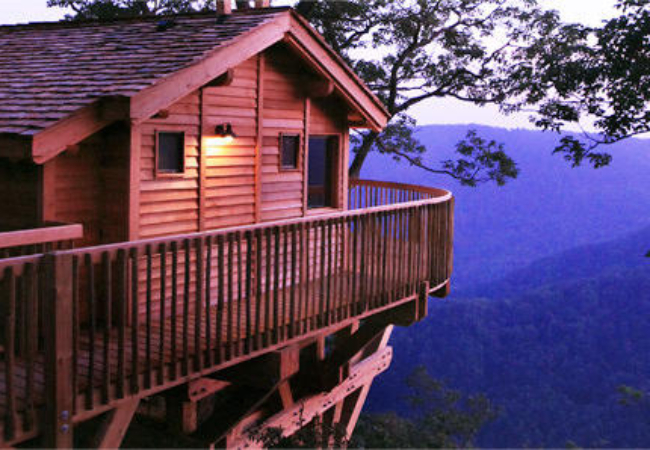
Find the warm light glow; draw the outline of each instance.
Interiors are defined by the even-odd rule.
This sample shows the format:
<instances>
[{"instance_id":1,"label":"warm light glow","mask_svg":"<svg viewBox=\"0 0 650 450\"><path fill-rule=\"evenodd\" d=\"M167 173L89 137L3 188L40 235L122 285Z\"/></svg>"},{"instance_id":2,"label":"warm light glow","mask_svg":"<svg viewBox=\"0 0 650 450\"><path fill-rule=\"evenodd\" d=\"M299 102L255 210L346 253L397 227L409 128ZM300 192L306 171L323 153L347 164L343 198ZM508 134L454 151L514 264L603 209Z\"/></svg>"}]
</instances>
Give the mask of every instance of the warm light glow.
<instances>
[{"instance_id":1,"label":"warm light glow","mask_svg":"<svg viewBox=\"0 0 650 450\"><path fill-rule=\"evenodd\" d=\"M230 144L235 140L232 136L214 136L216 137L211 137L205 138L205 144L208 146L213 147L224 146Z\"/></svg>"}]
</instances>

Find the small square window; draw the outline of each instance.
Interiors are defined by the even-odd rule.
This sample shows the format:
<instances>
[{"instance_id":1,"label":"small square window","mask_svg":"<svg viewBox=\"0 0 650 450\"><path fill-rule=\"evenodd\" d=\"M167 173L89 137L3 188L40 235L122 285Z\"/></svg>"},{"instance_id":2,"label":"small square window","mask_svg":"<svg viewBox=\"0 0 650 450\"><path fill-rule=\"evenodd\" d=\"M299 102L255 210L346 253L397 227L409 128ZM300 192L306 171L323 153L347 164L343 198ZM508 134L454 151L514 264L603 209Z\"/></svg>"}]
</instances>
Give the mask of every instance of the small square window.
<instances>
[{"instance_id":1,"label":"small square window","mask_svg":"<svg viewBox=\"0 0 650 450\"><path fill-rule=\"evenodd\" d=\"M281 168L285 170L297 169L299 163L300 135L294 134L282 134L280 139L281 161Z\"/></svg>"},{"instance_id":2,"label":"small square window","mask_svg":"<svg viewBox=\"0 0 650 450\"><path fill-rule=\"evenodd\" d=\"M157 135L157 172L160 174L181 174L185 172L185 137L183 132L159 132Z\"/></svg>"}]
</instances>

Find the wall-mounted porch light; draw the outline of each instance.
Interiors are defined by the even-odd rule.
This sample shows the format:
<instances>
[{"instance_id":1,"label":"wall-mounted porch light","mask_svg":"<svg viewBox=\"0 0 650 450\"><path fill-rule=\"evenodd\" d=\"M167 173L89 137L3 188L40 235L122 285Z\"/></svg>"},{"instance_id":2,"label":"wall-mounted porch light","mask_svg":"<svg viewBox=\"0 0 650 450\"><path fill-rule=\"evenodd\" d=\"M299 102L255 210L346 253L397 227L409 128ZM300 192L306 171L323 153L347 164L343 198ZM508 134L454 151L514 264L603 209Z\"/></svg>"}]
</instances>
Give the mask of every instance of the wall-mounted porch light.
<instances>
[{"instance_id":1,"label":"wall-mounted porch light","mask_svg":"<svg viewBox=\"0 0 650 450\"><path fill-rule=\"evenodd\" d=\"M221 143L225 144L230 143L237 137L232 128L232 125L229 123L225 123L216 126L215 132L216 138L218 138Z\"/></svg>"}]
</instances>

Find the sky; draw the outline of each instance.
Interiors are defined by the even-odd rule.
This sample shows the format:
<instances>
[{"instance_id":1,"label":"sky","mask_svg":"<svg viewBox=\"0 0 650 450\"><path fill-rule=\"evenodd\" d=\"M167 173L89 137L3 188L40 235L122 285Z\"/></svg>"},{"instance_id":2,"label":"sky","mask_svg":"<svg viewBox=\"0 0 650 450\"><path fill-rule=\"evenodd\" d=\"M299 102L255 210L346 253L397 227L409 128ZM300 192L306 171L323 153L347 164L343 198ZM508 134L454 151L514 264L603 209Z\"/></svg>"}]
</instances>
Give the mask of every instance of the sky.
<instances>
[{"instance_id":1,"label":"sky","mask_svg":"<svg viewBox=\"0 0 650 450\"><path fill-rule=\"evenodd\" d=\"M411 112L420 125L431 124L458 124L473 123L511 128L533 128L525 114L506 116L501 115L496 107L479 107L455 100L447 99L434 99L420 104L413 108ZM550 8L557 9L565 21L582 22L589 25L598 25L601 21L611 17L615 14L614 5L616 0L538 0L542 5ZM0 0L0 24L10 24L40 21L52 21L61 19L67 11L57 8L50 8L46 6L48 0ZM271 4L281 4L292 3L288 0L277 0Z\"/></svg>"}]
</instances>

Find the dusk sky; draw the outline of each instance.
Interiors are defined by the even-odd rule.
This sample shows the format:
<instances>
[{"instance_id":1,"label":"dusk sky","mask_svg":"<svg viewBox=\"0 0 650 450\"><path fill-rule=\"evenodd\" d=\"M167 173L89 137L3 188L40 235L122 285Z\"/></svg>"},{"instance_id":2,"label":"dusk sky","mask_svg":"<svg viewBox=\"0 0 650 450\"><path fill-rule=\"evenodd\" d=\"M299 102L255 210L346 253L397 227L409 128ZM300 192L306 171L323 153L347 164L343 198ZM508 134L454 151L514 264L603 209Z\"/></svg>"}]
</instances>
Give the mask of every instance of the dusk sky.
<instances>
[{"instance_id":1,"label":"dusk sky","mask_svg":"<svg viewBox=\"0 0 650 450\"><path fill-rule=\"evenodd\" d=\"M504 127L531 127L525 114L518 116L502 116L495 107L478 107L455 100L436 99L416 105L411 111L421 125L436 123L454 124L461 123L478 123L488 125ZM596 25L614 14L614 5L616 0L539 0L542 5L559 10L566 21L580 21L587 24ZM67 11L57 8L50 8L46 6L48 0L0 0L0 24L10 24L40 21L51 21L61 19ZM295 3L290 0L276 0L271 3L277 5Z\"/></svg>"}]
</instances>

